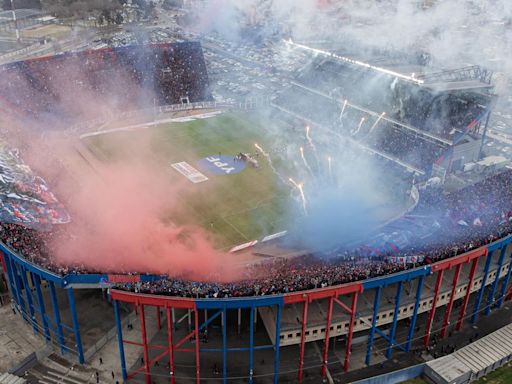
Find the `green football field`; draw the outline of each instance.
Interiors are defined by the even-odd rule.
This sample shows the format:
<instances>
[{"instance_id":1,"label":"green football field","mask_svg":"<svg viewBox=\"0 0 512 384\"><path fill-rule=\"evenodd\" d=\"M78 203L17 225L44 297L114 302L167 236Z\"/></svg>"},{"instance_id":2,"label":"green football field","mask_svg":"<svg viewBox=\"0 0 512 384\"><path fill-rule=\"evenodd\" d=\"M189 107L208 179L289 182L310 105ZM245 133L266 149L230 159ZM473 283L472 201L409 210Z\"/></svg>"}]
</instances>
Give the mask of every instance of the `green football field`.
<instances>
[{"instance_id":1,"label":"green football field","mask_svg":"<svg viewBox=\"0 0 512 384\"><path fill-rule=\"evenodd\" d=\"M216 246L223 249L287 229L286 224L287 212L291 205L290 190L280 182L262 156L258 156L259 168L254 168L248 164L244 170L236 174L213 174L204 170L198 166L198 161L207 157L221 154L233 157L239 153L256 153L254 143L258 143L267 150L275 144L260 122L252 121L249 117L236 114L223 114L218 116L186 122L175 122L158 125L146 129L112 132L88 137L83 139L93 153L103 161L122 161L125 156L138 156L136 148L138 142L149 142L152 154L157 160L156 165L166 168L168 177L190 184L178 196L180 209L168 213L164 219L180 224L190 224L199 225L214 235ZM180 162L186 162L208 177L207 181L195 184L189 181L169 165ZM132 148L130 152L124 151L126 147ZM279 159L273 160L279 165Z\"/></svg>"}]
</instances>

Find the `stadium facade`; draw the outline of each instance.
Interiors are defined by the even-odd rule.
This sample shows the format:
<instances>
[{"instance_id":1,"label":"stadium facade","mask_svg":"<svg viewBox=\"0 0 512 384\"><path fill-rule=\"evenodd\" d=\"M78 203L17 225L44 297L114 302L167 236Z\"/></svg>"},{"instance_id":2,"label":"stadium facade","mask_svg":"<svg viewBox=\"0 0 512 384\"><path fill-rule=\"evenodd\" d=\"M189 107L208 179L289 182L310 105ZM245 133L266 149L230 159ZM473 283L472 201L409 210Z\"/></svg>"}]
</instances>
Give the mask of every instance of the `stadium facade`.
<instances>
[{"instance_id":1,"label":"stadium facade","mask_svg":"<svg viewBox=\"0 0 512 384\"><path fill-rule=\"evenodd\" d=\"M390 275L332 287L271 296L235 298L196 299L129 292L112 289L109 293L115 317L119 350L119 360L124 381L142 374L150 384L152 368L157 361L169 361L172 380L175 355L185 353L195 354L196 377L198 384L205 370L199 365L203 354L219 354L222 362L222 377L227 380L230 354L247 351L246 374L248 382L253 382L254 354L265 348L274 352L274 383L279 381L280 351L290 345L300 345L297 365L298 381L302 381L305 343L315 340L324 339L322 355L321 374L325 376L328 367L329 339L345 335L344 371L349 371L351 345L354 335L367 335L365 364L372 364L372 351L377 335L387 343L385 355L389 360L395 350L410 351L413 342L421 338L424 345L428 346L434 333L439 333L441 338L446 337L449 331L459 330L465 322L475 323L479 316L487 316L493 308L500 308L510 295L510 278L512 270L512 259L509 245L512 241L512 235L483 247L433 264ZM80 314L75 310L75 291L96 286L99 290L113 283L158 280L161 276L143 275L118 275L98 274L58 276L26 260L4 245L0 245L2 252L2 266L7 276L12 299L22 317L37 333L56 346L65 354L76 357L82 364L85 360L80 331ZM237 322L222 321L222 342L220 348L207 348L197 343L190 343L190 339L200 340L200 333L220 318L229 319L230 312L244 311L247 324L237 324L249 329L249 342L244 346L230 347L226 345L227 327L235 327ZM119 307L124 304L133 306L141 325L141 343L126 340L123 334ZM149 310L157 310L159 326L167 329L168 344L163 345L151 345L146 332L146 317ZM124 351L127 344L139 346L145 363L138 369L129 373ZM263 320L271 342L267 345L254 345L254 320L257 315ZM191 316L193 324L191 332L179 339L173 338L173 329L181 315ZM63 322L56 291L65 292L72 321L69 325ZM399 340L396 335L398 324L406 319L409 323L407 335ZM421 314L425 315L424 332L417 333L417 322ZM433 329L435 314L442 314L441 326ZM382 298L395 295L391 304ZM302 313L298 322L294 320L296 311ZM162 311L166 324L160 324ZM404 294L405 287L413 293ZM44 304L50 300L51 308ZM459 308L454 311L456 302Z\"/></svg>"}]
</instances>

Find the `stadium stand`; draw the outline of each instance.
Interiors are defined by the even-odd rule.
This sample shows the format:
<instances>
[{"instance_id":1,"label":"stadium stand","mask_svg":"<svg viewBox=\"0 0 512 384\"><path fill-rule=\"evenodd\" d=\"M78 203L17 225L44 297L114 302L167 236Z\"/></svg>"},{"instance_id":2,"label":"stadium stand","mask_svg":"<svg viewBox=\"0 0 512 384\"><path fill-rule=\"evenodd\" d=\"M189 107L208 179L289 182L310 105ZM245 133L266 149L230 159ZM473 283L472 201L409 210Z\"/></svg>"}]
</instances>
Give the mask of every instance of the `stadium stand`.
<instances>
[{"instance_id":1,"label":"stadium stand","mask_svg":"<svg viewBox=\"0 0 512 384\"><path fill-rule=\"evenodd\" d=\"M415 256L424 263L429 264L455 255L464 253L512 233L512 171L508 170L447 196L441 196L436 192L422 196L421 202L413 213L419 215L427 212L438 211L440 230L433 236L400 249L393 248L381 249L377 252L364 246L353 249L339 249L328 257L313 254L290 260L277 259L246 267L243 280L227 283L214 282L220 276L211 276L211 281L191 281L181 276L169 276L158 281L119 284L117 288L138 292L190 297L230 297L270 295L331 286L393 273L417 266L417 262L413 263L390 261L399 257ZM49 252L46 243L60 234L56 232L41 232L15 224L2 224L0 235L0 240L26 258L59 275L104 272L131 274L136 271L90 271L78 265L60 265L55 262Z\"/></svg>"},{"instance_id":2,"label":"stadium stand","mask_svg":"<svg viewBox=\"0 0 512 384\"><path fill-rule=\"evenodd\" d=\"M341 124L345 132L369 150L429 176L434 163L447 167L451 166L448 157L455 146L462 143L464 137L471 136L469 142L481 139L485 130L485 121L490 112L493 100L487 84L472 78L465 81L459 76L444 83L428 83L432 80L439 81L439 75L431 78L425 75L422 83L414 83L373 71L367 68L319 56L296 76L291 86L274 99L274 106L298 119L302 118L323 127L338 130ZM416 68L420 71L429 70L415 64L406 69ZM377 125L373 125L382 113L386 114Z\"/></svg>"},{"instance_id":3,"label":"stadium stand","mask_svg":"<svg viewBox=\"0 0 512 384\"><path fill-rule=\"evenodd\" d=\"M140 108L182 103L189 103L212 100L208 84L208 77L200 43L194 42L177 43L124 47L69 53L8 64L0 67L0 104L5 110L34 118L57 116L62 119L79 120L87 111L87 101L94 100L105 102L113 109Z\"/></svg>"}]
</instances>

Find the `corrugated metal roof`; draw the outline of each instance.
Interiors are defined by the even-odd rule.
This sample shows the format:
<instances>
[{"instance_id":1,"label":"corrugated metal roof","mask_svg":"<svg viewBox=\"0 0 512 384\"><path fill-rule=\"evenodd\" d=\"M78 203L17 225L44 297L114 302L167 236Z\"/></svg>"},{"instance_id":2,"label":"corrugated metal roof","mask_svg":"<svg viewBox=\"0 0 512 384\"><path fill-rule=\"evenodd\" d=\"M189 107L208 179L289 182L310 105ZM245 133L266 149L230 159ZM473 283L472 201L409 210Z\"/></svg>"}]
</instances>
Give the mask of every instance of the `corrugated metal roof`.
<instances>
[{"instance_id":1,"label":"corrugated metal roof","mask_svg":"<svg viewBox=\"0 0 512 384\"><path fill-rule=\"evenodd\" d=\"M470 372L476 374L506 357L512 355L512 323L464 347L450 355L426 363L434 372L448 382L456 379Z\"/></svg>"},{"instance_id":2,"label":"corrugated metal roof","mask_svg":"<svg viewBox=\"0 0 512 384\"><path fill-rule=\"evenodd\" d=\"M512 323L468 345L453 353L452 355L467 366L470 367L473 372L476 373L492 365L496 362L512 354Z\"/></svg>"},{"instance_id":3,"label":"corrugated metal roof","mask_svg":"<svg viewBox=\"0 0 512 384\"><path fill-rule=\"evenodd\" d=\"M464 375L468 375L471 373L471 369L458 359L451 354L440 358L426 363L433 371L447 382L450 382L459 378Z\"/></svg>"},{"instance_id":4,"label":"corrugated metal roof","mask_svg":"<svg viewBox=\"0 0 512 384\"><path fill-rule=\"evenodd\" d=\"M22 384L26 383L26 380L23 378L7 373L0 373L0 383L3 384Z\"/></svg>"}]
</instances>

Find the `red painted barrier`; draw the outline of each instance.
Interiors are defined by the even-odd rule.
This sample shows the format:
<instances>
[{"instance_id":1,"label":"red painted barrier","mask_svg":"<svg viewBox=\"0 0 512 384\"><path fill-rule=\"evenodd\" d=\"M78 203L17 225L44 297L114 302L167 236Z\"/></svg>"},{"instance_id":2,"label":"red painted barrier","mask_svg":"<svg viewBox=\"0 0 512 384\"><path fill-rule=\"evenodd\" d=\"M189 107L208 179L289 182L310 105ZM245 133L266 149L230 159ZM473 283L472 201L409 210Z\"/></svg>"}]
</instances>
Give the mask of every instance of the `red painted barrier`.
<instances>
[{"instance_id":1,"label":"red painted barrier","mask_svg":"<svg viewBox=\"0 0 512 384\"><path fill-rule=\"evenodd\" d=\"M301 331L300 353L299 358L299 363L298 382L302 384L303 369L303 365L305 346L305 338L307 321L308 307L308 300L305 300L303 304L302 326Z\"/></svg>"},{"instance_id":2,"label":"red painted barrier","mask_svg":"<svg viewBox=\"0 0 512 384\"><path fill-rule=\"evenodd\" d=\"M447 328L449 324L454 301L454 298L456 294L456 289L458 282L461 270L463 264L459 264L456 266L456 270L453 279L452 284L452 288L449 302L446 309L441 332L441 337L443 338L446 336Z\"/></svg>"},{"instance_id":3,"label":"red painted barrier","mask_svg":"<svg viewBox=\"0 0 512 384\"><path fill-rule=\"evenodd\" d=\"M431 333L432 324L435 316L437 302L444 274L445 269L441 269L437 272L438 274L434 291L434 296L432 302L432 306L428 316L424 339L424 345L427 346L429 345Z\"/></svg>"},{"instance_id":4,"label":"red painted barrier","mask_svg":"<svg viewBox=\"0 0 512 384\"><path fill-rule=\"evenodd\" d=\"M188 298L173 297L160 295L143 294L118 290L110 290L110 292L112 299L124 302L154 306L158 306L182 309L188 309L195 310L195 303L194 299Z\"/></svg>"}]
</instances>

